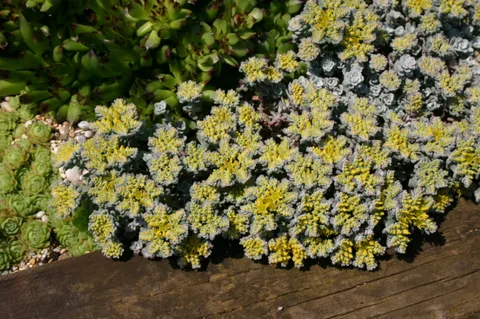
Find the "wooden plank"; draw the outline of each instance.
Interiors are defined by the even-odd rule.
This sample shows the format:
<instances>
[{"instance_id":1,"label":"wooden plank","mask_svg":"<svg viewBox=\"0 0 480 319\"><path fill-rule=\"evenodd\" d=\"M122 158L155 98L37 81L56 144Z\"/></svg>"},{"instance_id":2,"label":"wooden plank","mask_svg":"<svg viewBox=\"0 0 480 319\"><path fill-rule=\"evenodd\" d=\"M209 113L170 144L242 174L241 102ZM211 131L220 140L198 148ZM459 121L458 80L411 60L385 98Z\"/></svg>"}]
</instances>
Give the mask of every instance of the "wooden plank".
<instances>
[{"instance_id":1,"label":"wooden plank","mask_svg":"<svg viewBox=\"0 0 480 319\"><path fill-rule=\"evenodd\" d=\"M126 262L113 262L96 253L60 261L26 271L0 277L0 319L41 318L96 318L208 318L213 317L238 318L480 318L480 207L465 201L460 201L456 209L448 215L439 230L440 234L429 238L430 241L414 248L420 253L414 258L387 257L381 262L379 270L370 272L354 269L341 269L316 263L305 270L293 269L286 270L253 262L245 258L226 258L212 261L204 271L184 271L172 267L167 260L152 262L137 256Z\"/></svg>"}]
</instances>

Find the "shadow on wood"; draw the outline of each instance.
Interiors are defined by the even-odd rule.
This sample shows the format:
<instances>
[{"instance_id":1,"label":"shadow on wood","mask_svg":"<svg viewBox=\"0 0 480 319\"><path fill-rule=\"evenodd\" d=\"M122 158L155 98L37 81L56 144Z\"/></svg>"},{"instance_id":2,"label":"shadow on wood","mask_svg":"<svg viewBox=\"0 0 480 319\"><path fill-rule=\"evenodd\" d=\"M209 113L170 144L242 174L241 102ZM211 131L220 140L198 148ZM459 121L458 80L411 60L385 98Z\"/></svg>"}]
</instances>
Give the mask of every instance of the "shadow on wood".
<instances>
[{"instance_id":1,"label":"shadow on wood","mask_svg":"<svg viewBox=\"0 0 480 319\"><path fill-rule=\"evenodd\" d=\"M308 271L295 269L286 270L253 262L245 258L225 258L219 263L211 262L205 271L184 271L173 268L166 259L155 263L137 256L126 262L114 262L96 253L57 262L0 278L0 319L44 318L53 319L96 318L205 318L214 317L237 318L465 318L480 318L480 206L461 200L455 210L449 213L439 230L444 238L444 245L423 244L421 253L412 260L401 260L395 257L382 260L379 271L371 272L354 269L341 269L312 265Z\"/></svg>"}]
</instances>

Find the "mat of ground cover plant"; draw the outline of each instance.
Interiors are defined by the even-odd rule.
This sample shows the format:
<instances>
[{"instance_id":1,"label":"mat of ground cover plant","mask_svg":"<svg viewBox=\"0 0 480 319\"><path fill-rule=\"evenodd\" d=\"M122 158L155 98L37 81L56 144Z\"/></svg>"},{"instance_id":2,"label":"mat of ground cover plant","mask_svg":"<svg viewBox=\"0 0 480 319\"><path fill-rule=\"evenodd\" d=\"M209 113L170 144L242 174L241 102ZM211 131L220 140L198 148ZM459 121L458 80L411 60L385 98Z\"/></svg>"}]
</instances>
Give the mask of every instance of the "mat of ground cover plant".
<instances>
[{"instance_id":1,"label":"mat of ground cover plant","mask_svg":"<svg viewBox=\"0 0 480 319\"><path fill-rule=\"evenodd\" d=\"M382 260L378 271L370 272L354 269L341 269L316 263L305 269L280 269L235 256L215 257L202 271L188 271L176 269L166 260L151 262L140 257L135 257L123 262L114 262L97 253L69 259L0 278L0 319L43 318L143 318L206 318L213 317L236 318L459 318L480 318L480 207L462 199L453 211L448 214L441 225L439 234L412 248L409 254L402 259L392 257Z\"/></svg>"}]
</instances>

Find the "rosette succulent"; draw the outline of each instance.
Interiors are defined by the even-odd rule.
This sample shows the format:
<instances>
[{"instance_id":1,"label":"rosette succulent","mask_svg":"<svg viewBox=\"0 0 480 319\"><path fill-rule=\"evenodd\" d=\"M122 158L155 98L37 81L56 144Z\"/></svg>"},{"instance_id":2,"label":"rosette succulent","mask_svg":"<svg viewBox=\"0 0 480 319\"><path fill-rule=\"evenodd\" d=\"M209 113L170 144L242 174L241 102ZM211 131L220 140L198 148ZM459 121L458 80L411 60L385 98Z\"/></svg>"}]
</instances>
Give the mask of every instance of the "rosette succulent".
<instances>
[{"instance_id":1,"label":"rosette succulent","mask_svg":"<svg viewBox=\"0 0 480 319\"><path fill-rule=\"evenodd\" d=\"M21 240L25 245L31 249L41 249L47 247L50 243L50 229L44 222L32 220L27 222L22 226L21 231Z\"/></svg>"},{"instance_id":2,"label":"rosette succulent","mask_svg":"<svg viewBox=\"0 0 480 319\"><path fill-rule=\"evenodd\" d=\"M16 99L11 97L8 101L11 107L10 111L1 111L0 115L12 120L13 125L9 125L3 134L6 142L0 151L0 245L5 251L9 259L8 266L12 266L21 261L26 251L34 251L46 247L50 241L50 226L35 219L35 214L41 212L45 213L50 196L50 185L54 177L54 172L52 168L50 151L47 147L51 134L51 128L46 124L33 120L30 113L25 111L24 106Z\"/></svg>"}]
</instances>

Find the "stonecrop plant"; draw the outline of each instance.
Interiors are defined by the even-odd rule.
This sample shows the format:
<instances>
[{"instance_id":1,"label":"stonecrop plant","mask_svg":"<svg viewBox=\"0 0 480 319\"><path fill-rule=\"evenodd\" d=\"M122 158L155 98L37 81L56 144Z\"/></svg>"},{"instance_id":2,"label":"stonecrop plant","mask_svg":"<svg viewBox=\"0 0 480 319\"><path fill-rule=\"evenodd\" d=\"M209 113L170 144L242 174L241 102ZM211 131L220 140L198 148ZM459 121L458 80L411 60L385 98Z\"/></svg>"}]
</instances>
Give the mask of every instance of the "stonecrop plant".
<instances>
[{"instance_id":1,"label":"stonecrop plant","mask_svg":"<svg viewBox=\"0 0 480 319\"><path fill-rule=\"evenodd\" d=\"M82 172L82 179L76 182L66 181L53 187L54 206L58 218L66 218L85 203L96 208L89 218L89 229L107 257L118 258L129 249L148 258L175 256L180 264L200 268L202 259L210 255L215 239L239 240L248 258L268 260L271 264L303 266L307 259L327 258L335 265L375 269L378 257L389 248L405 254L414 232L433 233L438 229L434 216L444 213L459 195L480 200L480 66L477 56L480 48L479 5L466 1L309 0L299 15L289 20L288 28L293 34L295 48L279 54L272 60L252 56L239 66L244 78L236 90L210 90L201 83L185 80L175 91L182 108L196 121L193 125L177 122L164 101L155 104L155 113L161 123L151 132L140 122L134 105L118 98L110 108L97 107L96 136L82 144L65 143L54 157L57 166ZM210 99L214 104L206 117L196 111Z\"/></svg>"}]
</instances>

